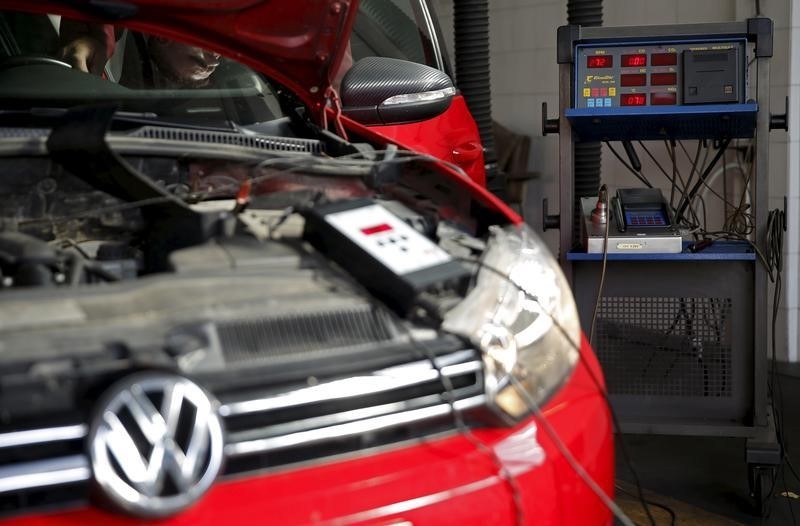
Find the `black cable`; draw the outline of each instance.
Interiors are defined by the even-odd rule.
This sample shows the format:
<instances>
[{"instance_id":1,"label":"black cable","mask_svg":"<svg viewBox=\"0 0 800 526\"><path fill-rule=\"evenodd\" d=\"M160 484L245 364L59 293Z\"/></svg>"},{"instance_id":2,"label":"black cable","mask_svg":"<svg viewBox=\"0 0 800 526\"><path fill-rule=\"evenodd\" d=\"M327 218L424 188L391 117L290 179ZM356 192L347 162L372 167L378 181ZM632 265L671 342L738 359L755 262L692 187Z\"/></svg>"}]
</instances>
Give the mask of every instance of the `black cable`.
<instances>
[{"instance_id":1,"label":"black cable","mask_svg":"<svg viewBox=\"0 0 800 526\"><path fill-rule=\"evenodd\" d=\"M674 146L665 139L664 142L667 152L670 157L672 164L672 173L670 199L670 210L672 213L674 219L674 214L675 210L674 205L674 199L677 187L677 177L678 179L677 164L675 158Z\"/></svg>"},{"instance_id":2,"label":"black cable","mask_svg":"<svg viewBox=\"0 0 800 526\"><path fill-rule=\"evenodd\" d=\"M515 376L510 371L506 371L507 377L518 393L526 402L526 404L532 411L539 423L563 457L584 482L589 486L596 495L624 526L635 526L631 520L591 477L577 460L544 415L535 400ZM503 367L500 363L496 362L498 366Z\"/></svg>"},{"instance_id":3,"label":"black cable","mask_svg":"<svg viewBox=\"0 0 800 526\"><path fill-rule=\"evenodd\" d=\"M724 195L720 195L707 181L703 181L702 183L705 188L724 203L726 207L726 216L727 214L727 207L736 208ZM726 162L726 158L723 154L722 158L723 164L723 180L725 183L725 178ZM726 184L723 186L727 186Z\"/></svg>"},{"instance_id":4,"label":"black cable","mask_svg":"<svg viewBox=\"0 0 800 526\"><path fill-rule=\"evenodd\" d=\"M598 312L603 290L607 267L608 247L609 232L611 217L610 201L608 195L606 185L602 185L600 192L600 196L605 196L606 217L604 233L602 265L601 269L600 280L598 285L596 298L591 321L589 340L590 344L593 344L593 340Z\"/></svg>"},{"instance_id":5,"label":"black cable","mask_svg":"<svg viewBox=\"0 0 800 526\"><path fill-rule=\"evenodd\" d=\"M789 467L790 471L797 481L800 482L800 476L792 464L788 455L785 451L785 455L786 465Z\"/></svg>"},{"instance_id":6,"label":"black cable","mask_svg":"<svg viewBox=\"0 0 800 526\"><path fill-rule=\"evenodd\" d=\"M638 143L666 178L674 185L675 183L674 176L670 176L647 146L643 141L637 141Z\"/></svg>"},{"instance_id":7,"label":"black cable","mask_svg":"<svg viewBox=\"0 0 800 526\"><path fill-rule=\"evenodd\" d=\"M701 230L699 234L715 240L732 240L741 241L750 245L760 261L767 271L770 281L774 281L773 269L766 256L756 243L746 237L736 233L724 231L714 231L710 232Z\"/></svg>"},{"instance_id":8,"label":"black cable","mask_svg":"<svg viewBox=\"0 0 800 526\"><path fill-rule=\"evenodd\" d=\"M651 526L657 526L644 497L643 489L637 471L634 467L622 434L621 425L610 401L608 393L604 385L594 373L593 369L581 352L579 344L573 340L571 336L552 313L541 303L536 295L527 290L500 270L484 262L468 258L456 258L475 265L496 275L516 288L529 299L534 301L541 307L543 312L549 317L564 338L577 353L593 383L602 397L605 405L612 419L613 428L617 431L620 447L627 467L634 479L642 506L646 512Z\"/></svg>"},{"instance_id":9,"label":"black cable","mask_svg":"<svg viewBox=\"0 0 800 526\"><path fill-rule=\"evenodd\" d=\"M777 359L776 326L782 291L783 247L783 235L785 231L785 211L776 208L768 213L765 244L767 261L775 273L771 325L771 358L772 362L771 366L769 387L771 407L775 424L777 438L782 452L780 465L773 476L771 489L766 499L774 498L775 483L778 477L781 476L786 490L785 466L789 465L789 461L783 423L783 396L781 383L778 377L776 365ZM793 508L793 503L790 498L789 503L793 524L797 524ZM796 476L793 466L789 466L792 471Z\"/></svg>"},{"instance_id":10,"label":"black cable","mask_svg":"<svg viewBox=\"0 0 800 526\"><path fill-rule=\"evenodd\" d=\"M723 140L717 152L710 163L705 168L698 181L684 197L682 204L679 203L678 209L676 215L676 222L680 222L681 219L686 208L691 202L710 174L719 159L725 152L729 144L731 139L728 138Z\"/></svg>"},{"instance_id":11,"label":"black cable","mask_svg":"<svg viewBox=\"0 0 800 526\"><path fill-rule=\"evenodd\" d=\"M691 186L695 173L699 173L698 171L699 159L702 151L703 141L698 140L694 159L690 156L682 141L677 141L677 145L681 148L690 164L690 171L687 179L684 184L681 201L680 202L687 198L687 192ZM699 226L700 222L695 209L694 203L690 201L689 207L696 222Z\"/></svg>"},{"instance_id":12,"label":"black cable","mask_svg":"<svg viewBox=\"0 0 800 526\"><path fill-rule=\"evenodd\" d=\"M648 505L656 507L661 509L665 511L670 517L670 526L675 526L677 520L677 516L675 512L670 507L648 499L646 501ZM638 497L618 484L615 484L615 488L621 492L631 497L636 498Z\"/></svg>"},{"instance_id":13,"label":"black cable","mask_svg":"<svg viewBox=\"0 0 800 526\"><path fill-rule=\"evenodd\" d=\"M486 455L497 468L501 479L507 483L510 489L515 509L515 518L518 526L525 524L525 518L520 489L513 476L498 457L496 452L478 439L466 424L462 414L455 404L455 389L450 378L442 372L441 367L438 363L434 354L430 348L422 342L416 339L409 328L401 323L399 325L405 330L409 339L416 348L421 350L436 372L446 393L446 402L449 406L455 424L460 434L470 442L477 450Z\"/></svg>"},{"instance_id":14,"label":"black cable","mask_svg":"<svg viewBox=\"0 0 800 526\"><path fill-rule=\"evenodd\" d=\"M676 209L674 205L674 200L677 189L679 190L681 195L681 199L686 195L687 183L678 169L677 162L677 154L675 148L675 144L670 142L665 141L667 152L671 159L673 170L673 178L674 184L671 190L670 201L670 205L673 212L673 222L678 225ZM694 218L696 225L699 225L699 220L693 207L690 207L689 210ZM680 181L682 187L678 186L678 181Z\"/></svg>"},{"instance_id":15,"label":"black cable","mask_svg":"<svg viewBox=\"0 0 800 526\"><path fill-rule=\"evenodd\" d=\"M609 141L605 141L605 143L609 148L616 158L638 179L646 186L649 188L653 188L652 184L644 177L644 175L637 171L623 159L621 155L614 148Z\"/></svg>"},{"instance_id":16,"label":"black cable","mask_svg":"<svg viewBox=\"0 0 800 526\"><path fill-rule=\"evenodd\" d=\"M31 219L19 222L19 225L24 225L40 223L57 223L90 217L94 217L109 213L118 212L141 208L151 205L168 203L174 201L174 197L161 196L134 201L121 203L104 207L87 210L79 214L65 216L36 219Z\"/></svg>"},{"instance_id":17,"label":"black cable","mask_svg":"<svg viewBox=\"0 0 800 526\"><path fill-rule=\"evenodd\" d=\"M796 525L797 523L794 511L793 499L788 499L789 505L790 514L792 519L792 525ZM781 474L784 490L788 491L788 487L785 474L785 464L780 467Z\"/></svg>"}]
</instances>

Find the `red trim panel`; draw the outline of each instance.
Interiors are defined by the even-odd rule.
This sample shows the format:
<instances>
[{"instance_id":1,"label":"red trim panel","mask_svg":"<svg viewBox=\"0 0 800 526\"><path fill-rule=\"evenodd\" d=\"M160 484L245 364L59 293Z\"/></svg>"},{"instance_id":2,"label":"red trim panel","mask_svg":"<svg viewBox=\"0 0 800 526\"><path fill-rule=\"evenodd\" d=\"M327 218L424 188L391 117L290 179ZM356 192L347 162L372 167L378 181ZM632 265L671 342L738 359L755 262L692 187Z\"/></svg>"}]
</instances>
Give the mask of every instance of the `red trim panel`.
<instances>
[{"instance_id":1,"label":"red trim panel","mask_svg":"<svg viewBox=\"0 0 800 526\"><path fill-rule=\"evenodd\" d=\"M424 121L398 125L377 126L373 128L383 136L416 151L427 153L443 160L459 165L473 181L482 186L486 185L486 176L480 136L475 122L462 95L456 95L449 108L441 115ZM462 151L470 146L476 149L473 155L465 156Z\"/></svg>"}]
</instances>

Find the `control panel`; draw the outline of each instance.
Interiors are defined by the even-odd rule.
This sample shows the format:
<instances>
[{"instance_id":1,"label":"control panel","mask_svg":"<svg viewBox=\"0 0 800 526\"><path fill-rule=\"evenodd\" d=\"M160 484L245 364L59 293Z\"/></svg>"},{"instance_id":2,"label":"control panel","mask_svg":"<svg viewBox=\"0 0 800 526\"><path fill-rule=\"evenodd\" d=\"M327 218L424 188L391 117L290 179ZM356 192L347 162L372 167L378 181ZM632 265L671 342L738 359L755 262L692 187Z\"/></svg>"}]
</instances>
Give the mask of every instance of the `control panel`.
<instances>
[{"instance_id":1,"label":"control panel","mask_svg":"<svg viewBox=\"0 0 800 526\"><path fill-rule=\"evenodd\" d=\"M575 107L584 108L637 107L650 106L673 106L695 104L745 103L745 62L746 50L744 41L724 41L720 42L706 42L609 46L577 46Z\"/></svg>"},{"instance_id":2,"label":"control panel","mask_svg":"<svg viewBox=\"0 0 800 526\"><path fill-rule=\"evenodd\" d=\"M570 106L564 111L578 140L654 140L734 137L739 138L753 137L758 106L748 95L748 56L752 50L747 34L708 35L687 33L686 28L674 26L679 34L667 35L668 26L652 26L657 32L647 36L649 27L578 29L565 25L559 32L559 62L571 67ZM695 26L699 31L707 28Z\"/></svg>"}]
</instances>

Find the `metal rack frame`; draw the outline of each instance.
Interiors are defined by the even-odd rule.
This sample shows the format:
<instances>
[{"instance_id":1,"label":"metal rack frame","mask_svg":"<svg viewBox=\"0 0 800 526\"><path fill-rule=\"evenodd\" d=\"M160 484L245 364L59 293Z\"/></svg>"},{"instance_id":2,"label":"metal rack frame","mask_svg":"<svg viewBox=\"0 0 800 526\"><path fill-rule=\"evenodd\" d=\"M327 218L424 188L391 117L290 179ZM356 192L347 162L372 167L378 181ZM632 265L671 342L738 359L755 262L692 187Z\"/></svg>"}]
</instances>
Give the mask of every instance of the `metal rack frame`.
<instances>
[{"instance_id":1,"label":"metal rack frame","mask_svg":"<svg viewBox=\"0 0 800 526\"><path fill-rule=\"evenodd\" d=\"M661 38L692 37L700 39L744 37L754 45L755 87L750 89L758 106L755 131L755 161L751 190L755 216L754 242L765 251L768 212L769 136L771 129L787 127L786 116L770 116L770 62L773 52L773 22L766 18L753 18L745 21L728 23L625 27L595 27L563 26L558 29L557 55L559 68L559 119L547 119L547 106L543 104L542 133L559 133L559 215L548 216L545 208L544 227L557 227L560 231L559 260L568 279L574 284L573 263L567 255L581 240L576 239L574 171L574 148L577 138L565 113L567 109L574 107L573 75L576 43L602 43L626 39L657 41ZM752 287L754 304L752 310L752 345L747 346L752 354L752 420L749 425L738 426L661 424L628 428L622 423L623 432L747 437L747 460L751 468L751 482L755 479L752 471L765 466L774 466L781 462L781 454L770 409L767 388L769 327L768 272L754 257L752 264ZM609 262L621 257L609 255Z\"/></svg>"}]
</instances>

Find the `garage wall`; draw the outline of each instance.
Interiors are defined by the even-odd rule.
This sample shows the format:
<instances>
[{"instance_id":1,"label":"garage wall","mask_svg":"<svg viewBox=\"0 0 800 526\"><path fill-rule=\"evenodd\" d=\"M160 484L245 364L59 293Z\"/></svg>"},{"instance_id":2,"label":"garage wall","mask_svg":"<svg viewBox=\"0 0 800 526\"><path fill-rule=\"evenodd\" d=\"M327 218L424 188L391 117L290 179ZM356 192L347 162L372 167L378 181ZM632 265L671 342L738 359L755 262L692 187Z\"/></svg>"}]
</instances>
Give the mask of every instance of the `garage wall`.
<instances>
[{"instance_id":1,"label":"garage wall","mask_svg":"<svg viewBox=\"0 0 800 526\"><path fill-rule=\"evenodd\" d=\"M789 361L800 362L800 287L800 132L800 71L800 6L796 2L791 5L791 16L787 18L792 26L787 30L790 43L789 66L790 75L788 84L790 112L789 118L790 128L787 147L788 153L787 187L788 201L787 221L789 228L787 235L787 274L785 306L787 310L788 340L787 354Z\"/></svg>"},{"instance_id":2,"label":"garage wall","mask_svg":"<svg viewBox=\"0 0 800 526\"><path fill-rule=\"evenodd\" d=\"M492 101L494 119L516 132L531 136L530 169L540 174L528 192L527 222L540 226L541 197L549 197L551 203L557 203L557 136L541 136L541 103L547 101L551 118L556 115L558 87L555 42L556 28L566 22L566 0L490 0L490 25ZM785 248L785 287L778 327L778 348L781 359L798 360L798 326L800 320L798 306L798 271L800 267L798 228L800 161L800 135L773 131L771 136L770 163L770 208L781 206L784 194L789 197L789 222L796 227L788 233ZM604 26L717 22L740 20L755 15L756 0L639 0L604 0ZM774 112L782 111L784 98L792 85L793 93L800 95L800 67L790 68L789 63L800 64L800 5L792 13L791 0L760 0L762 14L775 20L775 54L772 67L771 98ZM607 150L603 159L603 181L613 186L640 185ZM452 52L452 2L457 0L434 0ZM553 251L557 245L557 232L547 232L543 236ZM789 61L791 31L799 35L793 42L795 61ZM642 156L643 170L654 170L655 166ZM661 149L656 154L664 165L669 162ZM788 179L787 169L791 162L794 176ZM799 100L791 106L797 111ZM795 131L798 118L791 124ZM684 167L688 174L688 161Z\"/></svg>"}]
</instances>

